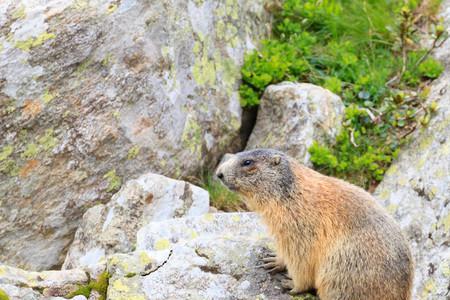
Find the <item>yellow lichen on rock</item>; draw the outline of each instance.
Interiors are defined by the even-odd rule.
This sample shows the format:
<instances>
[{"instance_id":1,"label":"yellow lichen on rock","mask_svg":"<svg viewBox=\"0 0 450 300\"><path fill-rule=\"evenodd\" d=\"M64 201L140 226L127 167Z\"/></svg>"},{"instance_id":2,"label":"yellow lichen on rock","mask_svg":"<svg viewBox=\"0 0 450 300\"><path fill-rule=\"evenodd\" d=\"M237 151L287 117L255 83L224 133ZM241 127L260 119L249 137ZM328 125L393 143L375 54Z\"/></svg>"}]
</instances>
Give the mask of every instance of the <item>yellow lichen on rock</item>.
<instances>
[{"instance_id":1,"label":"yellow lichen on rock","mask_svg":"<svg viewBox=\"0 0 450 300\"><path fill-rule=\"evenodd\" d=\"M198 157L202 156L201 155L202 138L201 133L202 135L201 127L195 119L194 117L188 115L185 125L182 136L182 141L183 145L189 149L192 154L198 154Z\"/></svg>"},{"instance_id":2,"label":"yellow lichen on rock","mask_svg":"<svg viewBox=\"0 0 450 300\"><path fill-rule=\"evenodd\" d=\"M443 227L444 225L444 231L449 232L450 230L450 213L448 214L441 219L440 223Z\"/></svg>"},{"instance_id":3,"label":"yellow lichen on rock","mask_svg":"<svg viewBox=\"0 0 450 300\"><path fill-rule=\"evenodd\" d=\"M209 222L213 221L215 218L213 214L209 213L207 214L205 214L203 218L205 218L203 219Z\"/></svg>"},{"instance_id":4,"label":"yellow lichen on rock","mask_svg":"<svg viewBox=\"0 0 450 300\"><path fill-rule=\"evenodd\" d=\"M203 86L213 86L216 82L216 73L214 60L210 59L208 56L208 44L205 40L202 44L194 43L193 51L198 53L196 57L194 65L192 69L192 72L194 79L198 85Z\"/></svg>"},{"instance_id":5,"label":"yellow lichen on rock","mask_svg":"<svg viewBox=\"0 0 450 300\"><path fill-rule=\"evenodd\" d=\"M46 41L52 39L53 39L57 36L55 34L51 33L44 32L36 37L32 37L26 40L16 41L15 43L15 47L22 50L27 52L31 50L32 48L37 47L41 45Z\"/></svg>"},{"instance_id":6,"label":"yellow lichen on rock","mask_svg":"<svg viewBox=\"0 0 450 300\"><path fill-rule=\"evenodd\" d=\"M119 280L115 280L112 284L113 289L120 292L127 292L129 291L129 287L125 284L123 283L123 279L117 279Z\"/></svg>"},{"instance_id":7,"label":"yellow lichen on rock","mask_svg":"<svg viewBox=\"0 0 450 300\"><path fill-rule=\"evenodd\" d=\"M394 214L397 210L399 206L398 204L391 204L387 206L386 209L390 214Z\"/></svg>"},{"instance_id":8,"label":"yellow lichen on rock","mask_svg":"<svg viewBox=\"0 0 450 300\"><path fill-rule=\"evenodd\" d=\"M48 91L50 90L45 90L44 95L43 93L42 99L45 104L47 104L52 101L55 97L55 95L53 95L53 94Z\"/></svg>"},{"instance_id":9,"label":"yellow lichen on rock","mask_svg":"<svg viewBox=\"0 0 450 300\"><path fill-rule=\"evenodd\" d=\"M170 241L167 239L160 239L156 241L154 246L155 250L165 250L169 248L170 246Z\"/></svg>"},{"instance_id":10,"label":"yellow lichen on rock","mask_svg":"<svg viewBox=\"0 0 450 300\"><path fill-rule=\"evenodd\" d=\"M13 11L12 15L12 19L16 20L20 19L24 19L26 17L26 13L25 6L22 4L21 4Z\"/></svg>"},{"instance_id":11,"label":"yellow lichen on rock","mask_svg":"<svg viewBox=\"0 0 450 300\"><path fill-rule=\"evenodd\" d=\"M152 259L145 251L141 251L139 254L140 262L144 266L149 264L152 263Z\"/></svg>"},{"instance_id":12,"label":"yellow lichen on rock","mask_svg":"<svg viewBox=\"0 0 450 300\"><path fill-rule=\"evenodd\" d=\"M436 284L434 280L433 279L429 279L425 284L423 289L421 297L422 299L426 299L427 298L429 294L433 294L436 290Z\"/></svg>"},{"instance_id":13,"label":"yellow lichen on rock","mask_svg":"<svg viewBox=\"0 0 450 300\"><path fill-rule=\"evenodd\" d=\"M441 268L442 272L446 277L450 277L450 259L446 261L445 261L441 264Z\"/></svg>"}]
</instances>

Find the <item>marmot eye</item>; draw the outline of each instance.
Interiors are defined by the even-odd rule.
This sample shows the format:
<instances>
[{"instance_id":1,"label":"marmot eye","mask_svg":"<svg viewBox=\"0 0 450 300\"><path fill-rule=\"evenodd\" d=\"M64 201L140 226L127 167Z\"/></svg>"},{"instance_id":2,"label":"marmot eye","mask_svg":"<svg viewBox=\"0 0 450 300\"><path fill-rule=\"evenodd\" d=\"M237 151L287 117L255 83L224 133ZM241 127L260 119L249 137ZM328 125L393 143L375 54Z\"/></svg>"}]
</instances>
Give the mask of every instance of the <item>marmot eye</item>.
<instances>
[{"instance_id":1,"label":"marmot eye","mask_svg":"<svg viewBox=\"0 0 450 300\"><path fill-rule=\"evenodd\" d=\"M253 160L247 160L243 161L241 165L244 166L248 166L252 164L253 162Z\"/></svg>"}]
</instances>

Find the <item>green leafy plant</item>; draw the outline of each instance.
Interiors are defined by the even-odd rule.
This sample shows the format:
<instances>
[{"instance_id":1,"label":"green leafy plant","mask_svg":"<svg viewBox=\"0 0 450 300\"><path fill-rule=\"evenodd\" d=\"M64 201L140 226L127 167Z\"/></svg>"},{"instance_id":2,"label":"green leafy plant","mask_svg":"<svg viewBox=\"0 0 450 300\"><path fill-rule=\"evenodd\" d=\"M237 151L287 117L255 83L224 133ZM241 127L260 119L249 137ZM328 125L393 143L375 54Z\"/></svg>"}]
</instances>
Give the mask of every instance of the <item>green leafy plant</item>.
<instances>
[{"instance_id":1,"label":"green leafy plant","mask_svg":"<svg viewBox=\"0 0 450 300\"><path fill-rule=\"evenodd\" d=\"M438 78L440 75L444 70L444 68L441 63L436 60L435 59L430 57L421 63L418 68L418 71L421 76L432 79Z\"/></svg>"},{"instance_id":2,"label":"green leafy plant","mask_svg":"<svg viewBox=\"0 0 450 300\"><path fill-rule=\"evenodd\" d=\"M263 42L260 50L247 54L241 71L243 82L240 88L241 105L245 107L258 105L261 96L267 86L284 80L309 82L320 85L341 96L346 108L342 130L334 142L326 145L314 144L309 150L314 166L325 173L346 179L369 189L379 182L409 134L418 126L426 124L434 110L423 106L425 81L437 78L443 71L442 65L430 56L432 50L440 46L447 37L442 26L433 19L441 0L422 1L418 0L400 1L376 0L285 0L280 9L275 12L272 38ZM429 28L433 44L426 50L420 46L417 28Z\"/></svg>"}]
</instances>

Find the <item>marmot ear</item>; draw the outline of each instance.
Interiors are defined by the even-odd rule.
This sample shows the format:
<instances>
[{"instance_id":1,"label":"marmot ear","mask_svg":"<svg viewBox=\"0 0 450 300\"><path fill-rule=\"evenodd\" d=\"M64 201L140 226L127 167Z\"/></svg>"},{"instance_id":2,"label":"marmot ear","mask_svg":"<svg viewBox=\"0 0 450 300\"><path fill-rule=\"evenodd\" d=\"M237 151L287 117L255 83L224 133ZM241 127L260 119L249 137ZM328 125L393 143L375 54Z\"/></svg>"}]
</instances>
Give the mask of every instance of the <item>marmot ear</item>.
<instances>
[{"instance_id":1,"label":"marmot ear","mask_svg":"<svg viewBox=\"0 0 450 300\"><path fill-rule=\"evenodd\" d=\"M281 160L281 156L279 155L275 155L272 157L272 161L273 165L277 165L280 164Z\"/></svg>"}]
</instances>

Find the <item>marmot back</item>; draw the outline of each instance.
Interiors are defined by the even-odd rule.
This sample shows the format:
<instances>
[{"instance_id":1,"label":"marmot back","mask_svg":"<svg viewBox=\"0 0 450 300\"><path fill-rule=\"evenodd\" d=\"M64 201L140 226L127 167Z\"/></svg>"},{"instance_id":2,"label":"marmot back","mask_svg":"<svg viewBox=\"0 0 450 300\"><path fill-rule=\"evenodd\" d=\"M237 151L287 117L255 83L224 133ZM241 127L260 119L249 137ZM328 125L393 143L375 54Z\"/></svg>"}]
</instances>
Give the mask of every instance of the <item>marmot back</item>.
<instances>
[{"instance_id":1,"label":"marmot back","mask_svg":"<svg viewBox=\"0 0 450 300\"><path fill-rule=\"evenodd\" d=\"M258 149L227 156L217 169L216 174L226 186L242 195L247 201L250 208L261 214L277 244L277 257L265 260L272 270L278 271L286 268L291 279L291 293L300 293L315 288L321 300L337 299L342 300L406 300L411 299L413 276L413 261L408 244L396 222L378 205L373 197L362 189L341 180L323 175L297 163L291 158L279 151L267 149Z\"/></svg>"}]
</instances>

